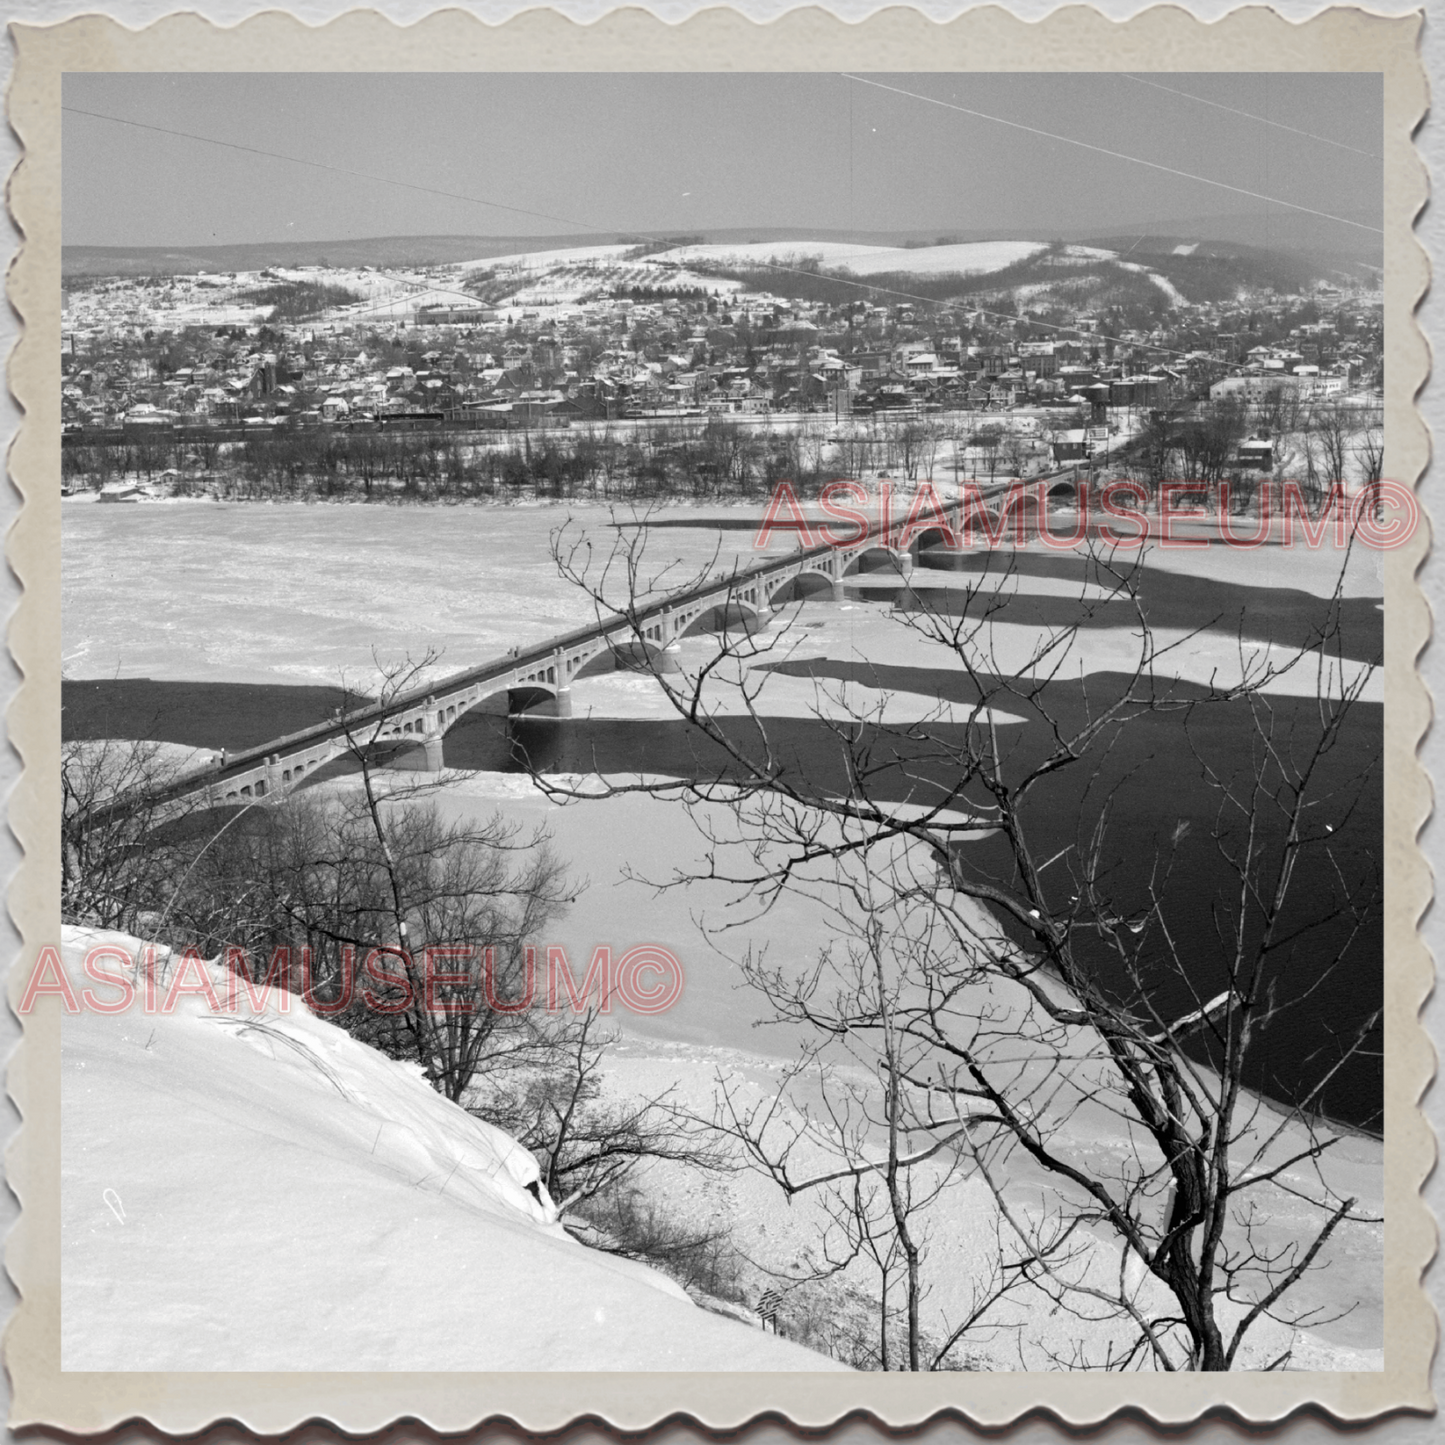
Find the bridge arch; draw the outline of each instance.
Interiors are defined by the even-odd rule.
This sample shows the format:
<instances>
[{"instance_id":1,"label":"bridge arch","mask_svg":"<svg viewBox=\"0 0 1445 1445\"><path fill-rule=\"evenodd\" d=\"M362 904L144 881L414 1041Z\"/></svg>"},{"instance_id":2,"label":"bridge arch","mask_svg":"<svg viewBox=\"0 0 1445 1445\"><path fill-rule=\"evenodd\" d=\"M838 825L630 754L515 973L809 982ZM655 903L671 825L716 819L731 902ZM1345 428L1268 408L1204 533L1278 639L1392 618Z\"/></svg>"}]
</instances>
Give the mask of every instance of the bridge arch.
<instances>
[{"instance_id":1,"label":"bridge arch","mask_svg":"<svg viewBox=\"0 0 1445 1445\"><path fill-rule=\"evenodd\" d=\"M739 628L752 631L763 625L768 615L768 609L739 598L732 598L702 610L678 631L678 636L684 636L700 632L716 632Z\"/></svg>"},{"instance_id":2,"label":"bridge arch","mask_svg":"<svg viewBox=\"0 0 1445 1445\"><path fill-rule=\"evenodd\" d=\"M771 594L769 600L772 605L813 600L832 600L836 594L836 585L831 573L812 568L805 568L796 575L781 582Z\"/></svg>"},{"instance_id":3,"label":"bridge arch","mask_svg":"<svg viewBox=\"0 0 1445 1445\"><path fill-rule=\"evenodd\" d=\"M904 575L911 564L911 557L908 553L881 546L864 548L851 559L845 571L848 576L870 573L882 572Z\"/></svg>"},{"instance_id":4,"label":"bridge arch","mask_svg":"<svg viewBox=\"0 0 1445 1445\"><path fill-rule=\"evenodd\" d=\"M443 736L462 719L469 716L486 716L509 717L523 715L557 715L558 687L538 682L528 682L499 688L480 697L470 703L451 704L439 710L440 720L437 730Z\"/></svg>"},{"instance_id":5,"label":"bridge arch","mask_svg":"<svg viewBox=\"0 0 1445 1445\"><path fill-rule=\"evenodd\" d=\"M603 675L616 671L675 672L680 668L664 644L649 637L635 638L610 642L579 667L573 675L574 680Z\"/></svg>"},{"instance_id":6,"label":"bridge arch","mask_svg":"<svg viewBox=\"0 0 1445 1445\"><path fill-rule=\"evenodd\" d=\"M369 762L378 767L399 770L431 771L429 745L434 749L436 745L435 739L430 740L417 733L397 735L380 740L367 749Z\"/></svg>"},{"instance_id":7,"label":"bridge arch","mask_svg":"<svg viewBox=\"0 0 1445 1445\"><path fill-rule=\"evenodd\" d=\"M916 556L935 548L943 548L950 551L958 549L958 540L956 535L940 527L930 527L916 534L910 541L910 548Z\"/></svg>"},{"instance_id":8,"label":"bridge arch","mask_svg":"<svg viewBox=\"0 0 1445 1445\"><path fill-rule=\"evenodd\" d=\"M1020 488L1009 497L1005 505L1010 535L1026 537L1048 524L1044 520L1046 508L1041 505L1037 490Z\"/></svg>"},{"instance_id":9,"label":"bridge arch","mask_svg":"<svg viewBox=\"0 0 1445 1445\"><path fill-rule=\"evenodd\" d=\"M319 766L323 765L321 760L300 758L283 769L281 776L282 783L288 785L297 784L305 780L307 776Z\"/></svg>"}]
</instances>

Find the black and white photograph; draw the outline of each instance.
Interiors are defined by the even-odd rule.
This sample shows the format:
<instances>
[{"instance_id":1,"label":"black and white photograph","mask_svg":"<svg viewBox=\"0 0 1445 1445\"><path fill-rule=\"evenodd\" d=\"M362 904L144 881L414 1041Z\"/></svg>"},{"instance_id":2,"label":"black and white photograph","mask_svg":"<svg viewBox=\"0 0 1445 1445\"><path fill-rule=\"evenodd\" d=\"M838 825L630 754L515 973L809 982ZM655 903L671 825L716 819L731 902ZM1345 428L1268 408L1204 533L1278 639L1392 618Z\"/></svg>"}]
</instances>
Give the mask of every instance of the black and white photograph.
<instances>
[{"instance_id":1,"label":"black and white photograph","mask_svg":"<svg viewBox=\"0 0 1445 1445\"><path fill-rule=\"evenodd\" d=\"M81 72L62 77L60 937L37 955L18 1007L61 1010L60 1368L80 1372L1379 1372L1385 1368L1385 565L1423 523L1386 420L1384 77L1375 71Z\"/></svg>"}]
</instances>

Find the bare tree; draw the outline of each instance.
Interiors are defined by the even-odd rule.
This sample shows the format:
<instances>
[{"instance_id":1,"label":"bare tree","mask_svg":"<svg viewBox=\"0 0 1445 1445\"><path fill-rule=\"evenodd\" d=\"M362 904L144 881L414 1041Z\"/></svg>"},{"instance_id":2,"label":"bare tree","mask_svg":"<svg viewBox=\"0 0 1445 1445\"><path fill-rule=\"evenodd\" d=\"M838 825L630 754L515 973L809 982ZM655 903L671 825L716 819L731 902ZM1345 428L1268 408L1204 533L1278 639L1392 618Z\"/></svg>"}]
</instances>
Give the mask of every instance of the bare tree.
<instances>
[{"instance_id":1,"label":"bare tree","mask_svg":"<svg viewBox=\"0 0 1445 1445\"><path fill-rule=\"evenodd\" d=\"M1376 487L1383 475L1384 453L1384 442L1383 431L1367 427L1362 431L1354 449L1354 455L1361 471L1362 486L1366 488Z\"/></svg>"},{"instance_id":2,"label":"bare tree","mask_svg":"<svg viewBox=\"0 0 1445 1445\"><path fill-rule=\"evenodd\" d=\"M1327 488L1345 483L1353 430L1347 411L1337 401L1314 408L1311 415L1311 430L1318 439L1323 467L1323 480Z\"/></svg>"},{"instance_id":3,"label":"bare tree","mask_svg":"<svg viewBox=\"0 0 1445 1445\"><path fill-rule=\"evenodd\" d=\"M357 783L302 792L258 810L225 840L205 839L169 907L177 937L209 951L230 950L235 965L257 975L273 966L282 985L298 989L355 1035L395 1056L415 1059L436 1089L461 1102L481 1072L530 1064L554 1048L538 1020L534 944L578 890L541 829L528 831L496 814L478 821L445 821L432 804L437 782L423 774L394 770L404 743L388 736L384 711L377 707L364 723L346 722L347 759ZM383 704L408 692L435 659L384 669Z\"/></svg>"},{"instance_id":4,"label":"bare tree","mask_svg":"<svg viewBox=\"0 0 1445 1445\"><path fill-rule=\"evenodd\" d=\"M909 419L897 426L892 433L890 451L894 452L906 478L910 480L930 480L942 432L938 423L924 419Z\"/></svg>"},{"instance_id":5,"label":"bare tree","mask_svg":"<svg viewBox=\"0 0 1445 1445\"><path fill-rule=\"evenodd\" d=\"M986 427L970 438L970 445L983 451L987 465L990 485L994 482L1003 441L1002 429L994 425Z\"/></svg>"},{"instance_id":6,"label":"bare tree","mask_svg":"<svg viewBox=\"0 0 1445 1445\"><path fill-rule=\"evenodd\" d=\"M1232 397L1205 404L1196 415L1180 420L1175 433L1185 480L1207 486L1215 485L1222 479L1232 460L1244 431L1245 409Z\"/></svg>"},{"instance_id":7,"label":"bare tree","mask_svg":"<svg viewBox=\"0 0 1445 1445\"><path fill-rule=\"evenodd\" d=\"M105 739L65 743L61 754L61 913L65 921L99 927L141 931L144 918L156 910L175 874L186 829L184 811L166 802L166 795L187 769L162 744L146 741Z\"/></svg>"},{"instance_id":8,"label":"bare tree","mask_svg":"<svg viewBox=\"0 0 1445 1445\"><path fill-rule=\"evenodd\" d=\"M872 959L870 930L887 920L886 1006L860 1007L856 982L821 998L809 979L756 979L782 1015L866 1052L881 1078L884 1132L910 1144L866 1166L844 1160L845 1178L895 1179L954 1150L987 1185L1023 1256L1017 1271L1079 1325L1074 1344L1050 1357L1063 1367L1228 1370L1264 1317L1300 1329L1325 1318L1318 1306L1291 1305L1337 1229L1363 1219L1355 1199L1336 1194L1322 1165L1336 1138L1318 1117L1333 1082L1369 1055L1379 1014L1370 1012L1289 1079L1271 1071L1269 1043L1380 934L1380 889L1368 823L1377 744L1357 727L1358 705L1378 659L1355 660L1343 637L1341 593L1323 601L1316 640L1288 655L1258 653L1238 634L1234 669L1189 686L1170 670L1218 618L1183 636L1156 638L1138 590L1139 568L1099 553L1085 558L1074 620L1042 629L1022 651L992 627L1003 606L991 585L957 595L948 610L901 614L967 680L967 712L940 706L921 721L894 726L832 694L818 711L835 756L810 768L775 743L759 693L767 671L786 655L790 628L721 639L717 655L692 673L654 675L667 700L709 744L709 765L678 781L612 782L602 794L639 791L688 806L704 836L703 863L659 884L714 883L745 891L762 913L786 892L822 900L863 951L831 956ZM1154 837L1139 871L1139 830L1121 831L1136 776L1148 771L1137 747L1168 748L1176 798L1184 784L1213 798L1213 812ZM1084 630L1103 607L1129 618L1136 655L1127 673L1070 693ZM561 573L642 633L639 539L604 574L627 579L626 596L611 596L565 532L554 547ZM1042 1213L1021 1210L1014 1180L1028 1174L1053 1180L1058 1204ZM1311 1221L1292 1241L1271 1236L1266 1216L1286 1195ZM778 1163L752 1118L728 1126L765 1168ZM907 1207L891 1215L905 1274L915 1265ZM1123 1154L1100 1159L1090 1146L1102 1127L1121 1130ZM745 725L725 725L716 706L720 688L742 699ZM1191 873L1208 864L1212 903L1201 919ZM1224 750L1214 720L1228 709L1236 725ZM1274 690L1286 681L1307 698L1292 708ZM879 866L884 847L902 847L906 860ZM1010 717L1031 725L1008 742ZM1059 817L1074 818L1060 845Z\"/></svg>"},{"instance_id":9,"label":"bare tree","mask_svg":"<svg viewBox=\"0 0 1445 1445\"><path fill-rule=\"evenodd\" d=\"M1155 410L1149 413L1139 432L1137 445L1144 478L1151 497L1157 496L1160 485L1170 478L1170 460L1174 450L1173 440L1175 420L1167 411Z\"/></svg>"},{"instance_id":10,"label":"bare tree","mask_svg":"<svg viewBox=\"0 0 1445 1445\"><path fill-rule=\"evenodd\" d=\"M715 1138L689 1123L667 1094L642 1100L609 1097L603 1087L605 1053L617 1041L617 1033L601 1030L595 1005L574 1020L554 1019L542 1024L541 1043L526 1069L514 1069L494 1080L469 1106L472 1111L507 1130L538 1158L544 1185L557 1206L559 1218L583 1209L600 1195L630 1189L640 1164L663 1160L713 1172L731 1167L731 1159Z\"/></svg>"},{"instance_id":11,"label":"bare tree","mask_svg":"<svg viewBox=\"0 0 1445 1445\"><path fill-rule=\"evenodd\" d=\"M1033 448L1029 438L1016 430L1010 429L1003 436L1000 448L1000 454L1005 468L1012 479L1020 480L1024 479L1028 464L1033 455Z\"/></svg>"},{"instance_id":12,"label":"bare tree","mask_svg":"<svg viewBox=\"0 0 1445 1445\"><path fill-rule=\"evenodd\" d=\"M742 963L744 979L768 1002L775 1021L803 1026L818 1041L787 1069L774 1097L747 1106L733 1083L721 1075L712 1127L740 1147L748 1165L778 1185L788 1199L813 1196L826 1222L809 1272L788 1285L839 1275L859 1260L869 1265L877 1281L874 1368L920 1370L947 1368L951 1353L964 1334L995 1323L990 1312L1025 1279L1002 1245L988 1277L973 1282L971 1299L959 1318L941 1310L937 1322L924 1319L930 1249L929 1216L966 1171L963 1140L968 1124L920 1137L908 1083L910 1072L924 1063L918 1044L898 1024L907 1018L909 982L895 966L894 952L909 923L883 900L868 871L856 870L842 887L862 908L868 923L861 936L824 949L816 967L800 974L769 965L765 956L750 951ZM839 1046L862 1067L851 1072L824 1057L829 1045Z\"/></svg>"}]
</instances>

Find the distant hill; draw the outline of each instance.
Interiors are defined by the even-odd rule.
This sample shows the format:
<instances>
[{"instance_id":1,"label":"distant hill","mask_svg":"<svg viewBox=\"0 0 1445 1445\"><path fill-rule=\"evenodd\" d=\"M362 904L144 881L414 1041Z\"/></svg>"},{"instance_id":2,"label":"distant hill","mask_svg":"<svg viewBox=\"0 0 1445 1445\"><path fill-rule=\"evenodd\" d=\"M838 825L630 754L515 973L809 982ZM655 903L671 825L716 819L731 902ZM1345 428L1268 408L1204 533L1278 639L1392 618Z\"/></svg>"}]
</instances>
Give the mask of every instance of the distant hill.
<instances>
[{"instance_id":1,"label":"distant hill","mask_svg":"<svg viewBox=\"0 0 1445 1445\"><path fill-rule=\"evenodd\" d=\"M1369 267L1345 257L1259 247L1176 235L1121 235L1093 238L1089 244L1113 251L1165 277L1192 301L1220 301L1232 295L1241 287L1271 287L1282 293L1301 293L1320 280L1368 281Z\"/></svg>"},{"instance_id":2,"label":"distant hill","mask_svg":"<svg viewBox=\"0 0 1445 1445\"><path fill-rule=\"evenodd\" d=\"M200 272L251 272L274 266L388 267L452 264L526 252L622 243L713 241L773 240L795 236L873 244L895 244L893 234L826 232L797 228L737 228L698 234L656 237L626 232L499 236L441 235L397 236L308 242L280 241L187 247L117 247L69 245L62 246L62 276L175 275Z\"/></svg>"},{"instance_id":3,"label":"distant hill","mask_svg":"<svg viewBox=\"0 0 1445 1445\"><path fill-rule=\"evenodd\" d=\"M1174 245L1190 242L1206 243L1223 253L1242 254L1249 252L1303 256L1325 263L1361 263L1379 268L1383 261L1383 236L1361 227L1378 227L1381 223L1381 213L1361 210L1342 212L1345 219L1358 224L1347 227L1306 213L1274 209L1266 214L1256 213L1171 219L1095 231L1072 238L1124 250L1132 243L1167 239Z\"/></svg>"},{"instance_id":4,"label":"distant hill","mask_svg":"<svg viewBox=\"0 0 1445 1445\"><path fill-rule=\"evenodd\" d=\"M1242 293L1271 289L1282 294L1300 294L1320 280L1366 280L1369 274L1357 262L1327 262L1298 253L1268 251L1238 244L1190 240L1177 236L1122 236L1084 244L1063 240L1042 243L1013 239L874 248L796 239L745 246L695 246L660 255L659 260L679 258L706 272L790 298L838 305L865 294L986 308L1050 305L1066 308L1122 308L1134 326L1180 303L1227 302Z\"/></svg>"},{"instance_id":5,"label":"distant hill","mask_svg":"<svg viewBox=\"0 0 1445 1445\"><path fill-rule=\"evenodd\" d=\"M611 242L621 239L616 233L595 236L505 237L449 236L400 236L314 242L281 241L181 248L62 246L62 276L173 275L206 272L251 272L274 266L384 267L455 263L525 250Z\"/></svg>"},{"instance_id":6,"label":"distant hill","mask_svg":"<svg viewBox=\"0 0 1445 1445\"><path fill-rule=\"evenodd\" d=\"M1196 245L1207 255L1277 265L1281 257L1301 258L1315 266L1382 265L1382 242L1369 231L1342 226L1301 213L1274 210L1270 213L1172 218L1114 228L959 228L894 231L826 230L804 226L717 228L686 237L655 237L625 232L524 236L431 235L378 237L306 242L283 240L215 246L155 247L62 246L62 275L154 275L254 271L273 266L329 265L335 267L444 265L533 250L661 240L715 244L741 244L789 239L895 247L993 241L1081 242L1152 258L1182 245ZM1362 212L1347 217L1364 225L1377 225L1380 217Z\"/></svg>"}]
</instances>

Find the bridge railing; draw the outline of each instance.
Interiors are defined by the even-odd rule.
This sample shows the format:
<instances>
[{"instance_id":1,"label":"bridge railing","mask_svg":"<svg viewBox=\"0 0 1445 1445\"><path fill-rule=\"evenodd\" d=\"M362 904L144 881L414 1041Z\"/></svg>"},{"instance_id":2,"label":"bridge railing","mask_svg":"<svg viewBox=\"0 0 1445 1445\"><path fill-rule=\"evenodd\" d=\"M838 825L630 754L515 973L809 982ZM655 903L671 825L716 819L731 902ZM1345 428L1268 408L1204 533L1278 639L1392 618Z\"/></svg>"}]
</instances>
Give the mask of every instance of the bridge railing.
<instances>
[{"instance_id":1,"label":"bridge railing","mask_svg":"<svg viewBox=\"0 0 1445 1445\"><path fill-rule=\"evenodd\" d=\"M781 557L766 557L745 567L736 567L722 577L684 588L637 609L633 614L617 613L597 622L553 637L544 642L421 685L383 702L378 701L235 753L228 751L222 768L191 774L171 785L161 796L191 791L203 780L219 781L252 769L278 753L291 752L310 743L321 742L423 704L431 695L451 693L547 662L556 653L653 621L674 609L719 593L729 593L768 574L841 551L850 553L902 531L907 521L894 517L886 528L879 522L871 523L864 532L844 543L824 543ZM961 512L962 500L951 509Z\"/></svg>"}]
</instances>

